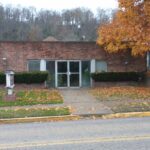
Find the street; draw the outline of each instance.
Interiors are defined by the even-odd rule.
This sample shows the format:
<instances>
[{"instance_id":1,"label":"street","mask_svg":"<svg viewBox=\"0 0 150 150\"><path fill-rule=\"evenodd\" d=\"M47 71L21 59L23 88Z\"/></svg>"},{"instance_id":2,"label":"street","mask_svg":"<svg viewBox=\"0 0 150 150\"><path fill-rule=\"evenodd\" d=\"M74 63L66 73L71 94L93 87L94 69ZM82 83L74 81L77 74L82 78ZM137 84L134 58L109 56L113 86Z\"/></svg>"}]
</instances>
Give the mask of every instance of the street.
<instances>
[{"instance_id":1,"label":"street","mask_svg":"<svg viewBox=\"0 0 150 150\"><path fill-rule=\"evenodd\" d=\"M8 149L15 150L51 150L49 149L56 150L150 150L150 120L149 116L144 118L138 118L118 119L100 120L102 119L96 120L86 120L72 121L60 122L38 123L12 124L8 125L0 125L0 150L10 150Z\"/></svg>"}]
</instances>

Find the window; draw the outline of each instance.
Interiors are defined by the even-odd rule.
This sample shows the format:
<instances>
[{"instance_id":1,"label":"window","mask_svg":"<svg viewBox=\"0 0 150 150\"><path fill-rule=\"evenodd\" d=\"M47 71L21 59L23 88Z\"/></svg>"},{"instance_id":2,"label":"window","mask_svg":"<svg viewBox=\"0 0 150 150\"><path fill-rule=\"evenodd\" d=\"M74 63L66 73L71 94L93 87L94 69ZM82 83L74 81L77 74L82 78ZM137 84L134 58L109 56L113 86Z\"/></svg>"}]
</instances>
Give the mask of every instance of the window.
<instances>
[{"instance_id":1,"label":"window","mask_svg":"<svg viewBox=\"0 0 150 150\"><path fill-rule=\"evenodd\" d=\"M82 61L82 69L81 67L82 75L82 87L88 87L91 85L91 81L90 78L91 80L90 75L90 61Z\"/></svg>"},{"instance_id":2,"label":"window","mask_svg":"<svg viewBox=\"0 0 150 150\"><path fill-rule=\"evenodd\" d=\"M40 60L29 60L28 63L28 71L40 71Z\"/></svg>"},{"instance_id":3,"label":"window","mask_svg":"<svg viewBox=\"0 0 150 150\"><path fill-rule=\"evenodd\" d=\"M49 73L50 75L47 82L48 87L55 87L55 61L46 61L46 69Z\"/></svg>"},{"instance_id":4,"label":"window","mask_svg":"<svg viewBox=\"0 0 150 150\"><path fill-rule=\"evenodd\" d=\"M96 60L96 72L107 72L107 63L104 61L102 61Z\"/></svg>"}]
</instances>

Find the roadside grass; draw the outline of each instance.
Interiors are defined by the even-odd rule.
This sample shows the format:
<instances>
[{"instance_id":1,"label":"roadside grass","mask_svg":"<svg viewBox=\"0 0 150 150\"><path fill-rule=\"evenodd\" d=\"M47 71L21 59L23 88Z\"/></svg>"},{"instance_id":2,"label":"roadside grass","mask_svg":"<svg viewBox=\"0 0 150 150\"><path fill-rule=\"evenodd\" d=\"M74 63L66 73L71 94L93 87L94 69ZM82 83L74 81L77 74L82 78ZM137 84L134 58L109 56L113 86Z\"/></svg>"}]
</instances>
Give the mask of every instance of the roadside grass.
<instances>
[{"instance_id":1,"label":"roadside grass","mask_svg":"<svg viewBox=\"0 0 150 150\"><path fill-rule=\"evenodd\" d=\"M63 103L63 99L59 92L56 90L49 90L41 89L43 90L36 89L32 90L22 90L14 92L16 93L16 100L14 101L4 101L4 97L6 93L4 90L0 90L0 107L11 106L21 106L28 105L45 104L58 104Z\"/></svg>"},{"instance_id":2,"label":"roadside grass","mask_svg":"<svg viewBox=\"0 0 150 150\"><path fill-rule=\"evenodd\" d=\"M132 103L119 104L118 106L114 106L112 109L113 112L117 113L132 112L143 112L150 111L150 102L139 102L141 103L135 102L130 102Z\"/></svg>"},{"instance_id":3,"label":"roadside grass","mask_svg":"<svg viewBox=\"0 0 150 150\"><path fill-rule=\"evenodd\" d=\"M8 109L0 110L0 119L9 118L19 118L34 117L50 116L55 116L70 115L70 111L69 107L58 107L54 108L31 108L27 109L29 108L25 109L24 108L12 109Z\"/></svg>"},{"instance_id":4,"label":"roadside grass","mask_svg":"<svg viewBox=\"0 0 150 150\"><path fill-rule=\"evenodd\" d=\"M150 100L150 88L144 87L109 87L105 88L96 88L91 90L91 93L99 99L102 100L116 100L120 99L123 100L130 99L134 100L138 99L145 100Z\"/></svg>"},{"instance_id":5,"label":"roadside grass","mask_svg":"<svg viewBox=\"0 0 150 150\"><path fill-rule=\"evenodd\" d=\"M97 99L110 108L111 108L112 111L116 113L131 112L139 112L150 111L150 88L148 87L135 87L127 86L125 87L115 87L99 88L95 88L89 91L97 98Z\"/></svg>"}]
</instances>

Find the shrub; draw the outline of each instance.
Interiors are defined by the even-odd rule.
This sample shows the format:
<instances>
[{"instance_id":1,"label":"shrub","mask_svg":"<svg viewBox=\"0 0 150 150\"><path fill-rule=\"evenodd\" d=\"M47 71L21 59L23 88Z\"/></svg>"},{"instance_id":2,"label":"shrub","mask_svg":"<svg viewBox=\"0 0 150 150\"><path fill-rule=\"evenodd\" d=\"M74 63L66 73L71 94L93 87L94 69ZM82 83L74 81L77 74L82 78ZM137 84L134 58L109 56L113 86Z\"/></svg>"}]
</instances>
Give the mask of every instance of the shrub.
<instances>
[{"instance_id":1,"label":"shrub","mask_svg":"<svg viewBox=\"0 0 150 150\"><path fill-rule=\"evenodd\" d=\"M38 71L40 72L25 72L15 73L15 78L14 79L15 81L13 82L18 83L24 83L28 84L35 83L42 83L47 80L48 76L48 72L44 71L42 72Z\"/></svg>"},{"instance_id":2,"label":"shrub","mask_svg":"<svg viewBox=\"0 0 150 150\"><path fill-rule=\"evenodd\" d=\"M91 76L94 81L99 82L104 82L102 81L106 82L110 82L121 81L140 81L145 79L145 73L143 72L103 72L99 73L92 73Z\"/></svg>"},{"instance_id":3,"label":"shrub","mask_svg":"<svg viewBox=\"0 0 150 150\"><path fill-rule=\"evenodd\" d=\"M28 84L37 83L42 83L47 80L48 76L48 72L46 71L40 71L36 72L21 72L15 73L14 80L15 80L14 83L24 83ZM6 81L5 77L6 78L4 73L0 73L0 84L4 84Z\"/></svg>"}]
</instances>

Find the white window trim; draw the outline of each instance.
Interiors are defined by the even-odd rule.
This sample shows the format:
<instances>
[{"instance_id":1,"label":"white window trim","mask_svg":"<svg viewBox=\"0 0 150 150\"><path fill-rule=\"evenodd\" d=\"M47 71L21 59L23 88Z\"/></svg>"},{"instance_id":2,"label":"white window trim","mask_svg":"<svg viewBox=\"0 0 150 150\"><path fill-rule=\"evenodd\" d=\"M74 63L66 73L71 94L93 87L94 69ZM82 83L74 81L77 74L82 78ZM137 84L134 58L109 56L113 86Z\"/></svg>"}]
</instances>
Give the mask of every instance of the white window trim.
<instances>
[{"instance_id":1,"label":"white window trim","mask_svg":"<svg viewBox=\"0 0 150 150\"><path fill-rule=\"evenodd\" d=\"M42 59L40 61L40 71L46 71L46 60Z\"/></svg>"},{"instance_id":2,"label":"white window trim","mask_svg":"<svg viewBox=\"0 0 150 150\"><path fill-rule=\"evenodd\" d=\"M93 59L91 61L91 73L95 73L96 69L96 61L97 60Z\"/></svg>"}]
</instances>

